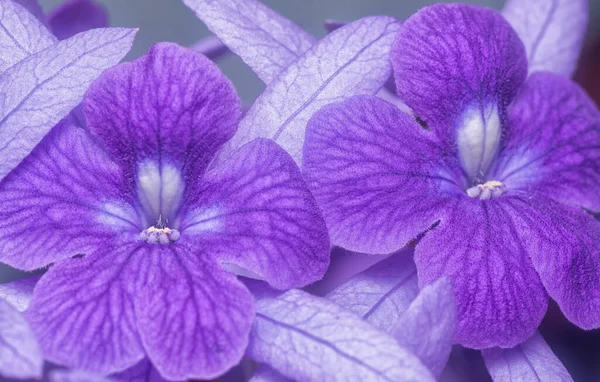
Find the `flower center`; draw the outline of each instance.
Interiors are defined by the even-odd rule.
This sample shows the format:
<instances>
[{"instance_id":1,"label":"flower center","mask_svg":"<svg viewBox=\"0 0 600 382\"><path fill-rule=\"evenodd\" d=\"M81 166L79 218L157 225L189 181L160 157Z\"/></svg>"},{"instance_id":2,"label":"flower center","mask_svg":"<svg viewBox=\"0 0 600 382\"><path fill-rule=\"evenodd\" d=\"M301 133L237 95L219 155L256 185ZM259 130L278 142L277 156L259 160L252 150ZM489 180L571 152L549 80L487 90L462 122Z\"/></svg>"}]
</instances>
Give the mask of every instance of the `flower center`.
<instances>
[{"instance_id":1,"label":"flower center","mask_svg":"<svg viewBox=\"0 0 600 382\"><path fill-rule=\"evenodd\" d=\"M469 178L469 183L474 184L480 183L484 180L488 169L495 158L498 151L501 135L501 123L497 107L494 103L485 107L471 107L464 113L458 130L457 141L460 160L463 168Z\"/></svg>"},{"instance_id":2,"label":"flower center","mask_svg":"<svg viewBox=\"0 0 600 382\"><path fill-rule=\"evenodd\" d=\"M182 200L185 185L179 169L167 163L159 164L154 161L148 160L139 165L137 175L137 196L140 207L141 206L145 220L142 226L149 225L158 220L159 222L163 221L177 224L177 216ZM165 227L154 226L160 229Z\"/></svg>"},{"instance_id":3,"label":"flower center","mask_svg":"<svg viewBox=\"0 0 600 382\"><path fill-rule=\"evenodd\" d=\"M176 241L180 238L180 234L179 230L167 228L160 217L156 225L144 230L140 233L140 238L145 241L151 244L168 244Z\"/></svg>"},{"instance_id":4,"label":"flower center","mask_svg":"<svg viewBox=\"0 0 600 382\"><path fill-rule=\"evenodd\" d=\"M507 188L502 182L496 181L489 181L470 188L466 191L467 195L473 198L477 198L481 200L487 200L501 196L505 192Z\"/></svg>"}]
</instances>

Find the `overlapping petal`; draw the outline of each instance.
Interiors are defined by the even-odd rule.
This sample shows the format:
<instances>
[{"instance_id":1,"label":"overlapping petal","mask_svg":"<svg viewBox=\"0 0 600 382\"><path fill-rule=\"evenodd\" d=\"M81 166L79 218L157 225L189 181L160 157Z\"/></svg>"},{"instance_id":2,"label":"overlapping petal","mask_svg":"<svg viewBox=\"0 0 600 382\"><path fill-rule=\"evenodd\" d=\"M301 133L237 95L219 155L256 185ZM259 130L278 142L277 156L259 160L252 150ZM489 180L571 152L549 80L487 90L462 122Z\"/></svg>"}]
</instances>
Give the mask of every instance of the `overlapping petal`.
<instances>
[{"instance_id":1,"label":"overlapping petal","mask_svg":"<svg viewBox=\"0 0 600 382\"><path fill-rule=\"evenodd\" d=\"M101 148L95 144L85 130L63 123L51 131L28 157L0 183L0 198L4 201L0 206L0 261L22 270L34 270L59 260L105 247L109 241L131 234L137 234L143 229L137 226L135 212L128 207L132 197L122 186L123 178L120 170Z\"/></svg>"},{"instance_id":2,"label":"overlapping petal","mask_svg":"<svg viewBox=\"0 0 600 382\"><path fill-rule=\"evenodd\" d=\"M106 27L108 24L108 14L105 7L93 0L69 0L48 15L48 24L54 35L60 40L68 38L76 34L90 29Z\"/></svg>"},{"instance_id":3,"label":"overlapping petal","mask_svg":"<svg viewBox=\"0 0 600 382\"><path fill-rule=\"evenodd\" d=\"M43 12L42 8L39 3L38 0L15 0L13 1L21 5L25 8L39 20L43 23L45 22L45 16Z\"/></svg>"},{"instance_id":4,"label":"overlapping petal","mask_svg":"<svg viewBox=\"0 0 600 382\"><path fill-rule=\"evenodd\" d=\"M487 202L458 195L456 199L447 201L446 211L438 226L426 235L416 247L415 260L419 274L419 285L424 286L444 275L451 277L457 303L457 317L456 340L463 345L474 348L485 348L494 346L512 347L530 337L543 319L547 306L547 295L529 257L533 254L528 243L539 241L541 235L549 234L553 231L532 231L528 234L517 227L516 217L525 211L521 208L524 202L521 198L505 196Z\"/></svg>"},{"instance_id":5,"label":"overlapping petal","mask_svg":"<svg viewBox=\"0 0 600 382\"><path fill-rule=\"evenodd\" d=\"M79 103L91 82L107 68L119 62L131 47L136 31L131 29L117 28L104 28L84 32L30 55L0 74L0 151L2 158L0 165L0 180L27 156L45 135Z\"/></svg>"},{"instance_id":6,"label":"overlapping petal","mask_svg":"<svg viewBox=\"0 0 600 382\"><path fill-rule=\"evenodd\" d=\"M420 381L432 381L433 377L415 356L400 346L394 339L363 320L354 313L345 310L333 303L298 290L293 290L276 297L257 300L257 317L253 326L253 332L247 354L254 359L268 364L286 377L304 381L337 380Z\"/></svg>"},{"instance_id":7,"label":"overlapping petal","mask_svg":"<svg viewBox=\"0 0 600 382\"><path fill-rule=\"evenodd\" d=\"M528 60L530 73L538 71L549 71L571 77L576 68L577 62L583 43L588 23L589 0L507 0L501 13L516 31L524 44Z\"/></svg>"},{"instance_id":8,"label":"overlapping petal","mask_svg":"<svg viewBox=\"0 0 600 382\"><path fill-rule=\"evenodd\" d=\"M221 375L240 361L248 343L248 336L254 316L253 298L249 291L238 281L234 275L221 269L215 264L209 262L203 248L180 245L165 247L149 245L143 254L151 264L144 272L148 272L148 281L136 295L136 317L141 339L152 362L163 376L172 380L189 378L210 379Z\"/></svg>"},{"instance_id":9,"label":"overlapping petal","mask_svg":"<svg viewBox=\"0 0 600 382\"><path fill-rule=\"evenodd\" d=\"M195 200L190 200L190 209L181 223L182 241L191 239L206 246L214 258L221 262L234 264L261 276L276 288L300 287L320 279L324 273L329 262L329 241L326 227L318 207L292 158L272 141L264 139L257 139L244 146L229 159L207 173Z\"/></svg>"},{"instance_id":10,"label":"overlapping petal","mask_svg":"<svg viewBox=\"0 0 600 382\"><path fill-rule=\"evenodd\" d=\"M529 256L547 292L559 305L565 316L573 323L585 329L591 329L600 327L600 225L594 217L580 209L565 205L539 195L531 195L523 194L513 204L511 213L515 223L515 231L522 235L522 248Z\"/></svg>"},{"instance_id":11,"label":"overlapping petal","mask_svg":"<svg viewBox=\"0 0 600 382\"><path fill-rule=\"evenodd\" d=\"M146 358L139 362L135 365L124 371L118 373L111 376L112 379L121 382L174 382L163 378L149 360Z\"/></svg>"},{"instance_id":12,"label":"overlapping petal","mask_svg":"<svg viewBox=\"0 0 600 382\"><path fill-rule=\"evenodd\" d=\"M235 133L240 114L239 99L231 83L210 60L196 52L170 43L160 43L151 47L148 54L134 61L110 69L90 87L84 100L84 111L90 130L106 144L107 149L123 167L127 174L135 174L138 165L148 159L170 164L181 171L186 181L194 182L206 167L219 147Z\"/></svg>"},{"instance_id":13,"label":"overlapping petal","mask_svg":"<svg viewBox=\"0 0 600 382\"><path fill-rule=\"evenodd\" d=\"M31 304L26 314L29 321L40 342L46 359L72 368L107 374L123 370L135 364L144 357L144 349L139 338L134 307L133 291L145 282L147 272L143 273L139 269L147 270L149 259L144 256L139 245L129 244L115 248L111 246L83 257L62 262L52 267L41 279L36 286Z\"/></svg>"},{"instance_id":14,"label":"overlapping petal","mask_svg":"<svg viewBox=\"0 0 600 382\"><path fill-rule=\"evenodd\" d=\"M0 3L0 50L3 54L0 58L0 73L30 55L38 52L54 44L56 39L40 20L35 17L32 11L38 8L42 12L36 0L22 2L20 6L11 0L7 0Z\"/></svg>"},{"instance_id":15,"label":"overlapping petal","mask_svg":"<svg viewBox=\"0 0 600 382\"><path fill-rule=\"evenodd\" d=\"M488 370L494 382L515 382L535 380L544 381L552 381L569 382L573 380L564 366L556 356L540 334L537 331L531 338L513 348L507 349L494 348L482 350L482 354Z\"/></svg>"},{"instance_id":16,"label":"overlapping petal","mask_svg":"<svg viewBox=\"0 0 600 382\"><path fill-rule=\"evenodd\" d=\"M39 275L26 277L22 279L0 284L0 299L3 299L9 303L20 312L24 312L29 306L35 285L39 279Z\"/></svg>"},{"instance_id":17,"label":"overlapping petal","mask_svg":"<svg viewBox=\"0 0 600 382\"><path fill-rule=\"evenodd\" d=\"M443 166L441 145L433 133L422 128L409 116L385 101L370 96L358 96L341 103L325 107L315 114L308 125L304 150L304 175L323 212L333 243L352 250L367 253L388 254L401 248L433 225L439 219L439 210L443 204L443 191L460 192L449 172L457 165Z\"/></svg>"},{"instance_id":18,"label":"overlapping petal","mask_svg":"<svg viewBox=\"0 0 600 382\"><path fill-rule=\"evenodd\" d=\"M493 10L462 4L439 4L422 9L407 20L401 29L392 51L391 57L399 97L435 132L451 143L456 139L456 131L469 109L484 115L490 108L497 111L502 122L505 107L512 101L527 74L527 61L524 48L518 36L502 16Z\"/></svg>"},{"instance_id":19,"label":"overlapping petal","mask_svg":"<svg viewBox=\"0 0 600 382\"><path fill-rule=\"evenodd\" d=\"M529 194L540 193L548 197L573 205L580 206L593 211L600 211L600 121L600 113L592 101L579 86L564 77L549 73L534 73L524 85L517 99L509 110L509 121L506 131L507 140L499 158L495 178L503 182L510 189L517 189Z\"/></svg>"},{"instance_id":20,"label":"overlapping petal","mask_svg":"<svg viewBox=\"0 0 600 382\"><path fill-rule=\"evenodd\" d=\"M400 26L400 22L394 18L379 16L360 19L328 35L282 72L267 88L255 102L240 124L239 131L225 147L220 157L224 159L234 150L257 137L269 138L274 140L290 153L297 163L301 163L306 124L311 116L323 106L340 101L357 94L375 94L384 84L392 71L388 56L391 45Z\"/></svg>"},{"instance_id":21,"label":"overlapping petal","mask_svg":"<svg viewBox=\"0 0 600 382\"><path fill-rule=\"evenodd\" d=\"M27 379L28 378L41 378L44 359L38 343L35 336L25 318L12 306L4 300L0 299L0 375L9 378Z\"/></svg>"}]
</instances>

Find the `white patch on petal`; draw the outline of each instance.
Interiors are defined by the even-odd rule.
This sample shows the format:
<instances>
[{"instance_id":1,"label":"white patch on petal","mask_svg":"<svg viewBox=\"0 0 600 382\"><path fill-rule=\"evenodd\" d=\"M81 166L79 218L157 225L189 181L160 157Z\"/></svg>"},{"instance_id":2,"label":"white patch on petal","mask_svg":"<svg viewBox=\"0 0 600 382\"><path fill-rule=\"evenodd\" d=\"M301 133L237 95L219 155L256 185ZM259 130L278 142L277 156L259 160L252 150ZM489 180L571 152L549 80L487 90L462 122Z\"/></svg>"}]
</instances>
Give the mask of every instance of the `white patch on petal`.
<instances>
[{"instance_id":1,"label":"white patch on petal","mask_svg":"<svg viewBox=\"0 0 600 382\"><path fill-rule=\"evenodd\" d=\"M484 178L487 170L498 152L501 135L501 125L497 107L496 105L490 105L483 109L475 107L468 109L464 114L458 130L458 147L459 155L463 168L472 180Z\"/></svg>"},{"instance_id":2,"label":"white patch on petal","mask_svg":"<svg viewBox=\"0 0 600 382\"><path fill-rule=\"evenodd\" d=\"M216 206L215 206L190 213L190 216L187 218L183 228L186 233L217 232L221 231L223 227L223 222L219 218L223 213L223 209Z\"/></svg>"},{"instance_id":3,"label":"white patch on petal","mask_svg":"<svg viewBox=\"0 0 600 382\"><path fill-rule=\"evenodd\" d=\"M180 205L184 190L184 182L178 169L169 164L164 164L160 167L155 161L145 161L138 167L137 184L137 193L139 201L146 215L147 219L151 222L156 221L160 218L167 221L174 220L177 211Z\"/></svg>"}]
</instances>

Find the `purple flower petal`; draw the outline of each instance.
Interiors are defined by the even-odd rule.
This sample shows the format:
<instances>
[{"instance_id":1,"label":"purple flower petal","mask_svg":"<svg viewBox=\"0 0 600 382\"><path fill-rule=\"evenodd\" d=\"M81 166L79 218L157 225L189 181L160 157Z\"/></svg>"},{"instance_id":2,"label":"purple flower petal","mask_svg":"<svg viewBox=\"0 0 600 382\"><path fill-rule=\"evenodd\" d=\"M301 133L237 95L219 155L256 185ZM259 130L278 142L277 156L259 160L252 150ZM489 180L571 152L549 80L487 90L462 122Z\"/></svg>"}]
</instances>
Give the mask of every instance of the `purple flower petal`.
<instances>
[{"instance_id":1,"label":"purple flower petal","mask_svg":"<svg viewBox=\"0 0 600 382\"><path fill-rule=\"evenodd\" d=\"M334 303L298 290L292 290L276 298L268 298L257 301L257 314L248 351L248 355L258 361L266 363L287 377L299 380L361 380L394 381L434 381L433 377L415 356L398 345L397 341L366 322L354 313L344 310Z\"/></svg>"},{"instance_id":2,"label":"purple flower petal","mask_svg":"<svg viewBox=\"0 0 600 382\"><path fill-rule=\"evenodd\" d=\"M502 13L506 19L517 32L524 44L529 64L529 72L542 71L550 71L570 77L575 71L579 55L581 51L588 22L588 0L507 0Z\"/></svg>"},{"instance_id":3,"label":"purple flower petal","mask_svg":"<svg viewBox=\"0 0 600 382\"><path fill-rule=\"evenodd\" d=\"M136 301L137 326L149 357L161 374L168 379L211 379L221 375L240 361L248 343L248 336L254 316L253 298L249 291L232 275L207 262L203 254L182 245L169 247L164 250L157 250L155 245L153 249L141 254L150 259L151 263L148 269L148 282L141 290Z\"/></svg>"},{"instance_id":4,"label":"purple flower petal","mask_svg":"<svg viewBox=\"0 0 600 382\"><path fill-rule=\"evenodd\" d=\"M47 16L48 24L53 33L59 40L63 40L73 36L78 33L96 28L102 28L108 26L108 13L104 6L97 2L92 0L68 0Z\"/></svg>"},{"instance_id":5,"label":"purple flower petal","mask_svg":"<svg viewBox=\"0 0 600 382\"><path fill-rule=\"evenodd\" d=\"M416 268L412 259L413 255L413 249L407 249L393 255L354 277L331 292L326 297L337 304L356 313L379 328L387 332L391 332L399 320L419 293Z\"/></svg>"},{"instance_id":6,"label":"purple flower petal","mask_svg":"<svg viewBox=\"0 0 600 382\"><path fill-rule=\"evenodd\" d=\"M39 276L31 276L15 281L0 284L0 299L3 299L9 303L20 312L24 312L29 307L34 287L39 279Z\"/></svg>"},{"instance_id":7,"label":"purple flower petal","mask_svg":"<svg viewBox=\"0 0 600 382\"><path fill-rule=\"evenodd\" d=\"M120 170L92 140L85 131L77 127L62 124L53 129L24 161L1 182L0 197L5 202L0 205L0 261L22 270L35 270L62 259L103 248L113 239L128 232L136 236L144 227L138 227L135 213L128 205L132 197L123 191L121 187L123 180Z\"/></svg>"},{"instance_id":8,"label":"purple flower petal","mask_svg":"<svg viewBox=\"0 0 600 382\"><path fill-rule=\"evenodd\" d=\"M401 345L413 352L432 373L436 377L440 376L448 360L453 344L456 321L456 306L451 283L449 279L444 277L429 285L425 286L391 331L393 335Z\"/></svg>"},{"instance_id":9,"label":"purple flower petal","mask_svg":"<svg viewBox=\"0 0 600 382\"><path fill-rule=\"evenodd\" d=\"M392 51L392 62L399 97L434 131L447 141L456 140L457 127L465 125L462 121L472 115L487 115L491 109L500 117L500 121L504 121L504 109L512 100L527 74L527 62L523 45L518 36L500 14L490 9L461 4L440 4L424 8L409 18L402 27Z\"/></svg>"},{"instance_id":10,"label":"purple flower petal","mask_svg":"<svg viewBox=\"0 0 600 382\"><path fill-rule=\"evenodd\" d=\"M118 373L111 376L111 379L120 382L172 382L162 377L159 373L148 359L144 358L143 360L139 362L135 365L124 371Z\"/></svg>"},{"instance_id":11,"label":"purple flower petal","mask_svg":"<svg viewBox=\"0 0 600 382\"><path fill-rule=\"evenodd\" d=\"M294 382L294 380L287 378L279 373L279 372L264 364L259 366L250 380L250 382Z\"/></svg>"},{"instance_id":12,"label":"purple flower petal","mask_svg":"<svg viewBox=\"0 0 600 382\"><path fill-rule=\"evenodd\" d=\"M84 100L84 110L90 130L106 144L107 149L122 166L127 174L136 174L140 164L147 160L154 161L160 157L162 165L169 164L182 171L185 181L194 182L204 170L220 146L235 133L240 114L239 99L232 85L212 62L198 53L171 43L160 43L151 47L148 54L130 63L123 64L106 71L89 89Z\"/></svg>"},{"instance_id":13,"label":"purple flower petal","mask_svg":"<svg viewBox=\"0 0 600 382\"><path fill-rule=\"evenodd\" d=\"M328 33L330 33L348 24L349 23L345 21L333 20L325 20L324 25Z\"/></svg>"},{"instance_id":14,"label":"purple flower petal","mask_svg":"<svg viewBox=\"0 0 600 382\"><path fill-rule=\"evenodd\" d=\"M548 298L528 256L537 251L529 242L535 243L549 232L540 227L541 231L533 231L528 234L516 227L514 219L520 214L526 212L527 197L512 196L508 195L488 201L483 201L459 195L446 203L446 210L438 226L424 236L416 248L415 259L419 276L419 285L424 286L445 275L452 279L457 303L457 316L456 341L468 347L483 348L494 346L512 347L529 337L539 325L546 311Z\"/></svg>"},{"instance_id":15,"label":"purple flower petal","mask_svg":"<svg viewBox=\"0 0 600 382\"><path fill-rule=\"evenodd\" d=\"M43 358L39 345L30 327L24 317L7 302L0 298L0 376L23 379L30 378L42 378Z\"/></svg>"},{"instance_id":16,"label":"purple flower petal","mask_svg":"<svg viewBox=\"0 0 600 382\"><path fill-rule=\"evenodd\" d=\"M518 204L514 203L514 209L515 231L521 233L520 249L528 254L548 294L557 302L565 316L573 323L587 330L600 327L600 252L598 243L600 243L600 225L594 217L580 209L564 205L534 194L534 196L524 195L519 198ZM532 286L528 285L527 291L531 294Z\"/></svg>"},{"instance_id":17,"label":"purple flower petal","mask_svg":"<svg viewBox=\"0 0 600 382\"><path fill-rule=\"evenodd\" d=\"M317 41L313 37L296 25L256 0L217 1L211 0L184 0L185 4L192 9L216 36L220 39L249 66L267 85L299 56L309 49Z\"/></svg>"},{"instance_id":18,"label":"purple flower petal","mask_svg":"<svg viewBox=\"0 0 600 382\"><path fill-rule=\"evenodd\" d=\"M443 204L441 192L456 185L444 175L445 169L437 165L440 144L433 133L421 128L412 118L385 101L369 96L358 96L341 103L325 107L318 111L308 124L304 149L304 172L307 182L323 211L333 244L364 253L389 254L401 248L433 225L439 218L439 210Z\"/></svg>"},{"instance_id":19,"label":"purple flower petal","mask_svg":"<svg viewBox=\"0 0 600 382\"><path fill-rule=\"evenodd\" d=\"M187 236L191 235L220 262L237 265L265 279L274 287L284 289L303 286L321 278L329 262L329 241L326 227L319 208L309 191L296 165L287 153L270 140L258 139L244 146L229 159L207 173L197 199L189 202L193 206L182 222L180 230Z\"/></svg>"},{"instance_id":20,"label":"purple flower petal","mask_svg":"<svg viewBox=\"0 0 600 382\"><path fill-rule=\"evenodd\" d=\"M541 193L551 198L569 204L581 206L593 211L600 211L600 121L600 114L597 108L581 88L564 77L549 73L534 73L526 82L519 96L509 110L509 122L506 134L508 139L499 157L497 173L497 179L502 182L510 189L518 189L530 193Z\"/></svg>"},{"instance_id":21,"label":"purple flower petal","mask_svg":"<svg viewBox=\"0 0 600 382\"><path fill-rule=\"evenodd\" d=\"M44 135L79 103L88 86L102 71L118 62L129 51L135 34L135 30L118 28L94 30L82 33L28 57L13 66L0 75L0 94L10 94L0 105L0 154L4 158L0 164L0 179L16 166L40 141Z\"/></svg>"},{"instance_id":22,"label":"purple flower petal","mask_svg":"<svg viewBox=\"0 0 600 382\"><path fill-rule=\"evenodd\" d=\"M26 3L34 3L39 7L36 0L24 2L22 6L12 1L2 1L0 4L0 51L2 51L0 58L0 73L32 54L36 53L54 44L56 39L49 30L24 7L31 5Z\"/></svg>"},{"instance_id":23,"label":"purple flower petal","mask_svg":"<svg viewBox=\"0 0 600 382\"><path fill-rule=\"evenodd\" d=\"M539 380L540 381L561 381L563 382L574 381L561 362L552 351L541 335L537 331L533 336L523 343L513 348L507 349L494 348L490 349L484 349L482 352L485 363L494 381L511 382Z\"/></svg>"},{"instance_id":24,"label":"purple flower petal","mask_svg":"<svg viewBox=\"0 0 600 382\"><path fill-rule=\"evenodd\" d=\"M80 258L72 259L54 265L42 277L35 288L32 301L26 315L41 344L45 358L49 361L69 367L98 373L107 374L123 370L140 361L144 356L144 350L138 335L138 328L132 294L147 277L150 260L147 253L135 249L137 245L124 243L113 248L107 243L103 249Z\"/></svg>"},{"instance_id":25,"label":"purple flower petal","mask_svg":"<svg viewBox=\"0 0 600 382\"><path fill-rule=\"evenodd\" d=\"M257 100L241 122L238 132L226 146L223 157L243 144L257 137L271 138L289 152L297 163L301 163L306 123L313 113L325 105L345 99L356 94L375 94L384 84L390 73L389 50L400 25L396 19L383 17L368 17L354 22L328 35L287 68L276 80L272 82Z\"/></svg>"},{"instance_id":26,"label":"purple flower petal","mask_svg":"<svg viewBox=\"0 0 600 382\"><path fill-rule=\"evenodd\" d=\"M32 14L43 24L45 21L45 16L43 12L43 10L38 1L39 0L12 0L15 2L19 4L29 11Z\"/></svg>"}]
</instances>

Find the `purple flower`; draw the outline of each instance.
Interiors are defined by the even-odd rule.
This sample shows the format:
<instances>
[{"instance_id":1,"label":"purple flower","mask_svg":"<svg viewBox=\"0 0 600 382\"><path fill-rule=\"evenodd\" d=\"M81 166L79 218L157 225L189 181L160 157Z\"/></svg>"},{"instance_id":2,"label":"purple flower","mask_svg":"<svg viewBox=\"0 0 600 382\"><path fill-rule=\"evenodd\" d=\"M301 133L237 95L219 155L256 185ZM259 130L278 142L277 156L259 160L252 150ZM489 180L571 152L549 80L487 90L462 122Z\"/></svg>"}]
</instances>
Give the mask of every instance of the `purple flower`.
<instances>
[{"instance_id":1,"label":"purple flower","mask_svg":"<svg viewBox=\"0 0 600 382\"><path fill-rule=\"evenodd\" d=\"M512 347L532 336L545 313L549 296L557 301L568 320L585 329L600 326L600 257L598 251L600 226L588 212L600 210L600 113L580 88L562 76L549 73L534 73L527 79L528 66L524 47L517 34L499 14L487 9L464 5L438 5L425 8L406 21L398 36L391 56L399 97L416 113L416 120L386 102L364 95L321 109L308 124L303 154L304 174L323 211L333 243L358 252L382 254L393 252L425 232L414 254L421 287L445 275L451 278L457 299L457 341L471 348Z\"/></svg>"},{"instance_id":2,"label":"purple flower","mask_svg":"<svg viewBox=\"0 0 600 382\"><path fill-rule=\"evenodd\" d=\"M221 374L241 360L255 312L252 296L229 270L242 269L268 281L275 288L301 287L322 277L328 263L329 241L322 216L291 157L269 140L253 140L218 165L209 165L219 148L234 135L240 114L238 98L231 84L206 57L172 44L157 44L141 59L109 69L90 87L84 99L83 107L89 131L71 126L67 120L52 130L26 159L0 182L0 261L27 271L54 264L36 285L27 316L48 360L74 368L106 374L123 370L141 360L146 354L162 375L168 379L212 378Z\"/></svg>"},{"instance_id":3,"label":"purple flower","mask_svg":"<svg viewBox=\"0 0 600 382\"><path fill-rule=\"evenodd\" d=\"M106 27L108 24L108 13L104 6L92 0L70 0L65 2L47 16L47 23L55 36L60 40L68 38L76 34L90 29Z\"/></svg>"}]
</instances>

